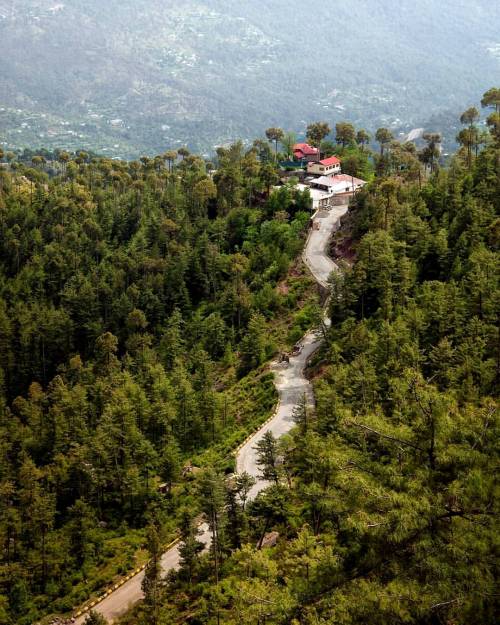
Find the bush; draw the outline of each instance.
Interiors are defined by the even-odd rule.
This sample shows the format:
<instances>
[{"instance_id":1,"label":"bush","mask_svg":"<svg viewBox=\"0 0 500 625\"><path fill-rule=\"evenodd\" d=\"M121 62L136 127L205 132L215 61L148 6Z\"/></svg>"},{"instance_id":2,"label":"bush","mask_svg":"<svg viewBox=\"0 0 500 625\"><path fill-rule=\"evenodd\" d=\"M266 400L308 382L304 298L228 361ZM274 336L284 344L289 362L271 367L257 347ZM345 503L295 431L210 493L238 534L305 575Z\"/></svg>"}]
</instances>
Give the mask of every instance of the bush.
<instances>
[{"instance_id":1,"label":"bush","mask_svg":"<svg viewBox=\"0 0 500 625\"><path fill-rule=\"evenodd\" d=\"M98 576L91 584L91 589L94 591L101 589L109 583L109 579L106 578L102 576Z\"/></svg>"}]
</instances>

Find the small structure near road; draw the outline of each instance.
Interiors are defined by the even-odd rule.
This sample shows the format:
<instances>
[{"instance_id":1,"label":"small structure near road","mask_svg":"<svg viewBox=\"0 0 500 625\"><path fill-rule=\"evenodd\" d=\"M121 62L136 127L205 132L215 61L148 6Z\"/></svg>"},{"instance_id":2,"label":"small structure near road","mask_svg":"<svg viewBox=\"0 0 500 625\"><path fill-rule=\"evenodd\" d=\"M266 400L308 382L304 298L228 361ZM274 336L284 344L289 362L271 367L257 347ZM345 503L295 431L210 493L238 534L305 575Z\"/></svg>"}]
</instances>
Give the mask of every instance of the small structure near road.
<instances>
[{"instance_id":1,"label":"small structure near road","mask_svg":"<svg viewBox=\"0 0 500 625\"><path fill-rule=\"evenodd\" d=\"M184 466L182 470L182 477L187 478L193 478L200 474L203 470L200 468L195 466L190 462Z\"/></svg>"},{"instance_id":2,"label":"small structure near road","mask_svg":"<svg viewBox=\"0 0 500 625\"><path fill-rule=\"evenodd\" d=\"M289 364L290 360L290 356L285 352L281 353L278 360L278 364Z\"/></svg>"}]
</instances>

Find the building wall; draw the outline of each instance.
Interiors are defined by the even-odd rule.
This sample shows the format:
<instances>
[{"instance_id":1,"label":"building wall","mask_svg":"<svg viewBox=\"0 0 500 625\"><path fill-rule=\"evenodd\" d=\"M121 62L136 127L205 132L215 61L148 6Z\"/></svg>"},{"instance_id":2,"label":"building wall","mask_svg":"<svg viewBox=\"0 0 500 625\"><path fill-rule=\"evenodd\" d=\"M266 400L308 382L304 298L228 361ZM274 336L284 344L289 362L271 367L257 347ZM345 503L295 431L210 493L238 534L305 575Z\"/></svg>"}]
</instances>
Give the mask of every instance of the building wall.
<instances>
[{"instance_id":1,"label":"building wall","mask_svg":"<svg viewBox=\"0 0 500 625\"><path fill-rule=\"evenodd\" d=\"M345 204L350 204L352 199L355 197L355 193L350 192L348 193L344 193L335 195L333 199L333 206L337 206Z\"/></svg>"},{"instance_id":2,"label":"building wall","mask_svg":"<svg viewBox=\"0 0 500 625\"><path fill-rule=\"evenodd\" d=\"M319 163L310 163L308 166L308 172L317 175L326 176L331 175L336 173L340 173L341 169L340 165L324 166Z\"/></svg>"},{"instance_id":3,"label":"building wall","mask_svg":"<svg viewBox=\"0 0 500 625\"><path fill-rule=\"evenodd\" d=\"M335 204L335 197L333 194L329 196L322 199L318 201L316 208L319 208L324 210L328 210L334 206Z\"/></svg>"}]
</instances>

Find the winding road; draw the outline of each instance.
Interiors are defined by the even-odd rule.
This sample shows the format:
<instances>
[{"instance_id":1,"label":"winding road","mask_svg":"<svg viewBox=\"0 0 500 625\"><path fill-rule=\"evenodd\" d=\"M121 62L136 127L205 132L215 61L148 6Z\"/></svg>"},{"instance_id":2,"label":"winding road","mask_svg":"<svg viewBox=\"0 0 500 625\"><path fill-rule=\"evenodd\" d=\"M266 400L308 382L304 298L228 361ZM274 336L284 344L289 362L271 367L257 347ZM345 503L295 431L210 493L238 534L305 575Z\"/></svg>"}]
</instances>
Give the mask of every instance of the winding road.
<instances>
[{"instance_id":1,"label":"winding road","mask_svg":"<svg viewBox=\"0 0 500 625\"><path fill-rule=\"evenodd\" d=\"M236 461L238 473L247 472L255 478L256 482L249 494L249 500L254 498L269 484L260 477L255 446L269 429L278 438L294 428L293 409L305 394L310 404L314 402L312 387L304 374L308 360L321 344L322 336L318 330L310 330L301 341L302 349L298 355L290 358L290 363L286 368L273 362L272 367L275 373L275 382L280 398L278 407L272 419L263 426L238 452ZM332 234L338 227L341 218L348 210L348 205L342 205L317 213L303 253L303 259L317 282L326 289L330 274L338 269L327 253L327 247ZM92 609L103 615L108 622L112 623L143 597L141 585L145 572L140 572L115 590ZM165 552L162 558L162 568L165 573L179 568L179 545L175 544ZM211 535L207 524L202 524L199 529L199 540L209 546ZM86 614L75 619L76 625L83 625Z\"/></svg>"},{"instance_id":2,"label":"winding road","mask_svg":"<svg viewBox=\"0 0 500 625\"><path fill-rule=\"evenodd\" d=\"M239 451L237 457L237 472L241 473L245 471L257 479L256 483L249 494L249 499L253 498L269 484L260 478L255 447L269 429L277 439L288 432L294 427L293 410L305 393L309 405L313 405L314 401L312 386L305 376L304 371L308 361L321 344L323 339L321 332L313 328L299 341L302 348L298 355L290 358L290 363L286 368L276 363L272 363L275 374L275 385L279 393L280 399L278 407L273 419L257 432ZM341 218L348 210L347 205L342 205L317 214L314 221L315 225L311 230L303 254L303 259L317 282L324 288L328 288L328 280L332 272L338 269L327 253L327 247L333 233L338 227Z\"/></svg>"}]
</instances>

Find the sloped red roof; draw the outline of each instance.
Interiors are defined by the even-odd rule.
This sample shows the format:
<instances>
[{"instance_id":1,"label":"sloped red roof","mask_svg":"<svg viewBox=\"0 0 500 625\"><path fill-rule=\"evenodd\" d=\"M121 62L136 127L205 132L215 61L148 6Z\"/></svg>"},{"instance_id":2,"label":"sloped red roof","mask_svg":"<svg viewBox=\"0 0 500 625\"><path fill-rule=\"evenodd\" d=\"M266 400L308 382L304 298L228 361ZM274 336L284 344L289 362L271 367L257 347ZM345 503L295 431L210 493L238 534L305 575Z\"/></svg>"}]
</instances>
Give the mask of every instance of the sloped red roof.
<instances>
[{"instance_id":1,"label":"sloped red roof","mask_svg":"<svg viewBox=\"0 0 500 625\"><path fill-rule=\"evenodd\" d=\"M293 152L301 152L305 155L314 155L318 154L318 149L309 145L310 144L304 143L298 143L293 146Z\"/></svg>"},{"instance_id":2,"label":"sloped red roof","mask_svg":"<svg viewBox=\"0 0 500 625\"><path fill-rule=\"evenodd\" d=\"M320 164L325 166L340 165L341 161L336 157L334 156L320 161Z\"/></svg>"}]
</instances>

